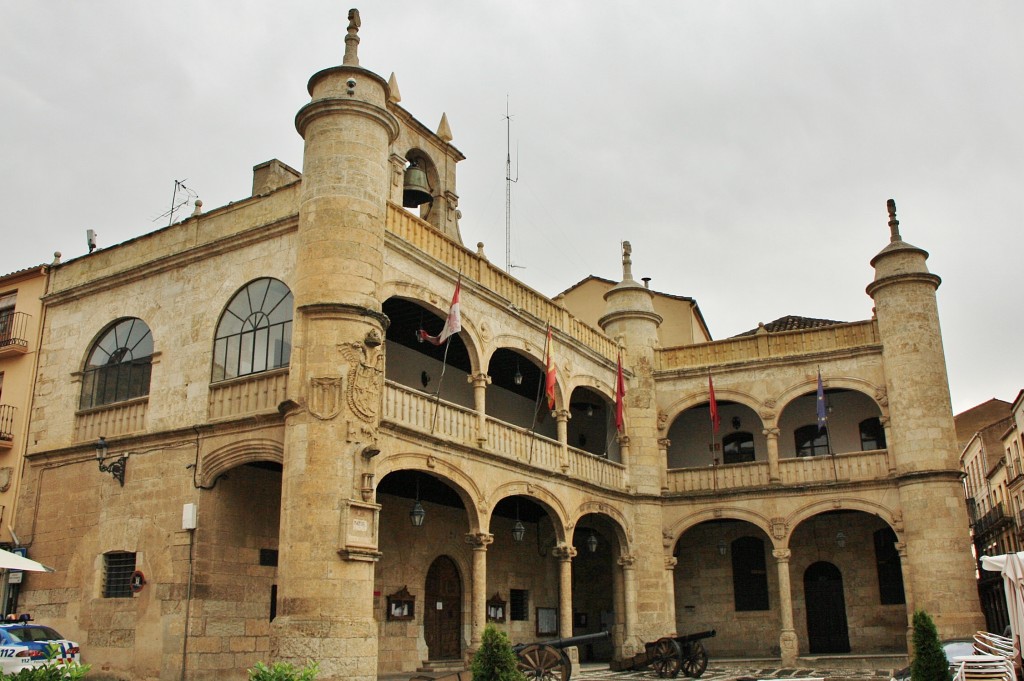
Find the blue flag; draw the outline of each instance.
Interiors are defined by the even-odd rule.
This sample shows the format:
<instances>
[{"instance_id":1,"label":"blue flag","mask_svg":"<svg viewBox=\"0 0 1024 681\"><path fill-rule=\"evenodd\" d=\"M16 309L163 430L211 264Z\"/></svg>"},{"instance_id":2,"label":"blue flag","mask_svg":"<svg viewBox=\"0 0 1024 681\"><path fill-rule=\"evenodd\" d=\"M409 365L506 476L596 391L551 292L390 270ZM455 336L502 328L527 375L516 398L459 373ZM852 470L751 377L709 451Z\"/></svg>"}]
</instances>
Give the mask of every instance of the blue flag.
<instances>
[{"instance_id":1,"label":"blue flag","mask_svg":"<svg viewBox=\"0 0 1024 681\"><path fill-rule=\"evenodd\" d=\"M817 420L819 432L826 428L827 412L824 394L823 384L821 374L819 368L817 379L817 399L816 406Z\"/></svg>"}]
</instances>

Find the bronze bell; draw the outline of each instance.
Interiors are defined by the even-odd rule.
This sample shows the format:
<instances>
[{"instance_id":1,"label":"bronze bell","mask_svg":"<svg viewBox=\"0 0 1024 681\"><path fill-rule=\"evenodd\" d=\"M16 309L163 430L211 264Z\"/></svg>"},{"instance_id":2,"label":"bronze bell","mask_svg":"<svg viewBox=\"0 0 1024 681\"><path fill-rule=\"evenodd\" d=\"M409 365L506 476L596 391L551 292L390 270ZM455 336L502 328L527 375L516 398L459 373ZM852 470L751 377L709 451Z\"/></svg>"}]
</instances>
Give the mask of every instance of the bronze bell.
<instances>
[{"instance_id":1,"label":"bronze bell","mask_svg":"<svg viewBox=\"0 0 1024 681\"><path fill-rule=\"evenodd\" d=\"M403 198L403 207L412 208L433 200L427 180L426 173L413 162L405 171L404 177Z\"/></svg>"}]
</instances>

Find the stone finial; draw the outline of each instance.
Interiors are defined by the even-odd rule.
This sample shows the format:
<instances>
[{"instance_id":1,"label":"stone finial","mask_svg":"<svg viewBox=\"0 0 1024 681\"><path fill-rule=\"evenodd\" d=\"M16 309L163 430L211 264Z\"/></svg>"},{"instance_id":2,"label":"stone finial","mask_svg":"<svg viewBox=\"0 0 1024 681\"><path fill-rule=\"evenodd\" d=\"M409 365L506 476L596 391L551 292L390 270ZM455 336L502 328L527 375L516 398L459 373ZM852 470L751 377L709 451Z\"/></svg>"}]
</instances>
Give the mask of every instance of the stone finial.
<instances>
[{"instance_id":1,"label":"stone finial","mask_svg":"<svg viewBox=\"0 0 1024 681\"><path fill-rule=\"evenodd\" d=\"M622 244L622 249L623 281L629 281L633 279L631 269L631 245L629 241L624 241Z\"/></svg>"},{"instance_id":2,"label":"stone finial","mask_svg":"<svg viewBox=\"0 0 1024 681\"><path fill-rule=\"evenodd\" d=\"M392 72L388 81L389 101L393 103L398 103L401 101L401 97L396 76L394 72Z\"/></svg>"},{"instance_id":3,"label":"stone finial","mask_svg":"<svg viewBox=\"0 0 1024 681\"><path fill-rule=\"evenodd\" d=\"M60 264L61 262L62 253L59 251L55 251L53 254L54 258L51 264L56 265Z\"/></svg>"},{"instance_id":4,"label":"stone finial","mask_svg":"<svg viewBox=\"0 0 1024 681\"><path fill-rule=\"evenodd\" d=\"M197 198L194 203L194 209L192 213L192 217L196 217L202 215L202 208L203 204L202 200Z\"/></svg>"},{"instance_id":5,"label":"stone finial","mask_svg":"<svg viewBox=\"0 0 1024 681\"><path fill-rule=\"evenodd\" d=\"M343 60L343 65L359 66L358 53L358 45L360 41L358 33L361 23L358 9L353 8L349 10L348 16L349 22L345 39L345 52Z\"/></svg>"},{"instance_id":6,"label":"stone finial","mask_svg":"<svg viewBox=\"0 0 1024 681\"><path fill-rule=\"evenodd\" d=\"M443 113L436 133L441 140L447 143L451 142L453 138L449 123L445 113Z\"/></svg>"},{"instance_id":7,"label":"stone finial","mask_svg":"<svg viewBox=\"0 0 1024 681\"><path fill-rule=\"evenodd\" d=\"M887 202L887 209L889 217L888 224L890 228L891 234L890 242L902 241L898 228L899 222L896 216L896 205L894 199L889 198Z\"/></svg>"}]
</instances>

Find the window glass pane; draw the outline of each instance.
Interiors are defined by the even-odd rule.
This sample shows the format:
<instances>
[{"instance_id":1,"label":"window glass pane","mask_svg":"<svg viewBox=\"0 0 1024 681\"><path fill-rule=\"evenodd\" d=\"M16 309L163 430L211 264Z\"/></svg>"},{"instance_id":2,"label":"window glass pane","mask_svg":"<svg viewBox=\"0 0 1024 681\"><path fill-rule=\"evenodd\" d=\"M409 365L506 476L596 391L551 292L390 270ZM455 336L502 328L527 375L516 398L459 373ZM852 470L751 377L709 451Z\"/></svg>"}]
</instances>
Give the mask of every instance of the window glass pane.
<instances>
[{"instance_id":1,"label":"window glass pane","mask_svg":"<svg viewBox=\"0 0 1024 681\"><path fill-rule=\"evenodd\" d=\"M263 278L250 283L230 301L218 325L217 339L214 346L213 381L251 374L287 365L290 358L293 305L292 295L284 282L271 278Z\"/></svg>"},{"instance_id":2,"label":"window glass pane","mask_svg":"<svg viewBox=\"0 0 1024 681\"><path fill-rule=\"evenodd\" d=\"M254 340L253 361L252 372L266 371L267 367L268 347L268 329L264 328L260 328L253 334Z\"/></svg>"},{"instance_id":3,"label":"window glass pane","mask_svg":"<svg viewBox=\"0 0 1024 681\"><path fill-rule=\"evenodd\" d=\"M723 460L725 464L734 463L751 462L755 460L755 454L753 434L748 432L736 432L725 436L723 439Z\"/></svg>"}]
</instances>

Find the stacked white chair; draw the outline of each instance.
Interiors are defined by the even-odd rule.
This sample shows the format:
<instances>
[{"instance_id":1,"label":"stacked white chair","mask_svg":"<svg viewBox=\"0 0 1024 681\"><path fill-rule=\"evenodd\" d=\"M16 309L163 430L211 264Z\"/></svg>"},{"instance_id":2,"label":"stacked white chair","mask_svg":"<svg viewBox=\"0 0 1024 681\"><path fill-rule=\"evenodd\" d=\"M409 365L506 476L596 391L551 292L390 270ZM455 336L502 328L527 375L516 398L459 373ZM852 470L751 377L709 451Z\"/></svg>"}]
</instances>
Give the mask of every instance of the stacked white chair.
<instances>
[{"instance_id":1,"label":"stacked white chair","mask_svg":"<svg viewBox=\"0 0 1024 681\"><path fill-rule=\"evenodd\" d=\"M953 681L1016 681L1012 663L1004 657L999 655L988 655L981 654L954 658L957 670Z\"/></svg>"}]
</instances>

